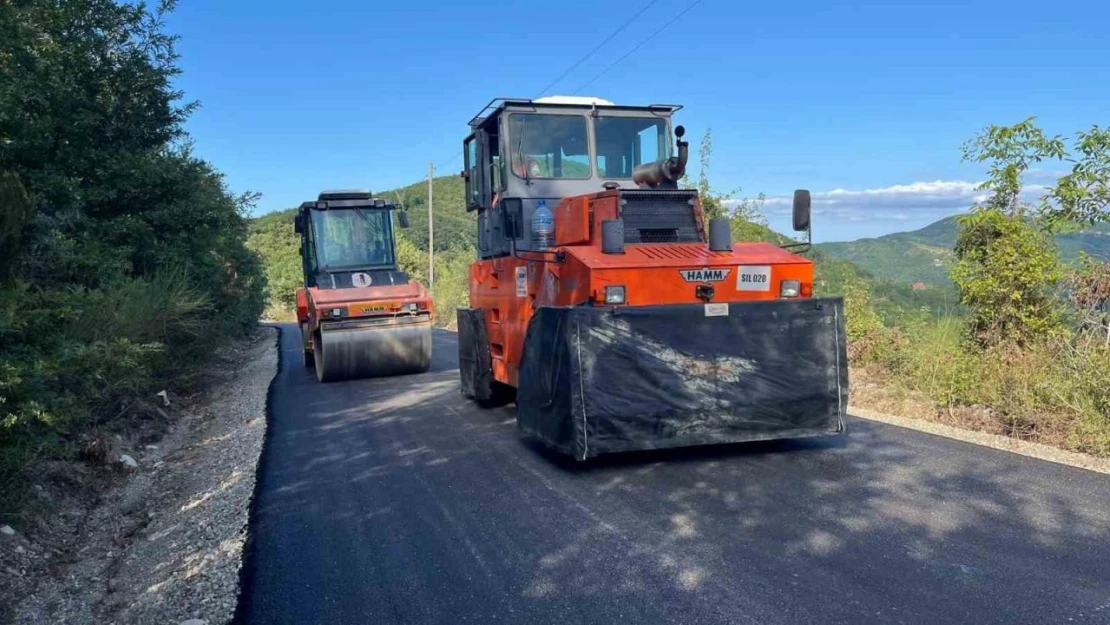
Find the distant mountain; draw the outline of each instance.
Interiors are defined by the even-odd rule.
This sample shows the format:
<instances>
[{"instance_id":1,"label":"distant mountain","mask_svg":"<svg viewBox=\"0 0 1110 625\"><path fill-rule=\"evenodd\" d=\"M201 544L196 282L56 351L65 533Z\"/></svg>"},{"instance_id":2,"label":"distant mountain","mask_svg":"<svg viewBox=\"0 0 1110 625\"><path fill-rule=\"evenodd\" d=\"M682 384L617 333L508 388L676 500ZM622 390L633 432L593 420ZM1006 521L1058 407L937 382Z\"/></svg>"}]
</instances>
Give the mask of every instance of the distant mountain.
<instances>
[{"instance_id":1,"label":"distant mountain","mask_svg":"<svg viewBox=\"0 0 1110 625\"><path fill-rule=\"evenodd\" d=\"M956 216L940 220L916 231L894 233L875 238L860 239L855 241L822 243L815 246L831 257L849 261L857 265L875 277L901 284L924 283L928 285L949 285L948 271L954 259L953 251L957 229ZM1057 239L1061 255L1067 261L1074 260L1081 251L1110 258L1110 224L1101 224L1089 230L1061 235Z\"/></svg>"}]
</instances>

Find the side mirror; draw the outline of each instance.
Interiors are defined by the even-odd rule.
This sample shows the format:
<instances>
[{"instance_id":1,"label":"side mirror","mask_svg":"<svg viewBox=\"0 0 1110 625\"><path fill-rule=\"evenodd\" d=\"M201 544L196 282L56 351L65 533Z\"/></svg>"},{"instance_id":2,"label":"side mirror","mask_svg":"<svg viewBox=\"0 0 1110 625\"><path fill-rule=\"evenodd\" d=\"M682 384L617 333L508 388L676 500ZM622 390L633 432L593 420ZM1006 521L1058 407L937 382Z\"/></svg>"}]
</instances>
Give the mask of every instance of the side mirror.
<instances>
[{"instance_id":1,"label":"side mirror","mask_svg":"<svg viewBox=\"0 0 1110 625\"><path fill-rule=\"evenodd\" d=\"M799 189L794 192L793 201L793 229L800 232L809 230L811 218L811 196L810 191Z\"/></svg>"},{"instance_id":2,"label":"side mirror","mask_svg":"<svg viewBox=\"0 0 1110 625\"><path fill-rule=\"evenodd\" d=\"M503 233L505 238L511 240L519 240L523 238L523 201L519 198L506 198L499 201L502 219Z\"/></svg>"},{"instance_id":3,"label":"side mirror","mask_svg":"<svg viewBox=\"0 0 1110 625\"><path fill-rule=\"evenodd\" d=\"M408 215L406 210L402 210L398 212L398 221L401 228L409 228L410 225Z\"/></svg>"},{"instance_id":4,"label":"side mirror","mask_svg":"<svg viewBox=\"0 0 1110 625\"><path fill-rule=\"evenodd\" d=\"M303 214L299 213L295 215L294 224L294 229L296 234L303 234L304 232Z\"/></svg>"}]
</instances>

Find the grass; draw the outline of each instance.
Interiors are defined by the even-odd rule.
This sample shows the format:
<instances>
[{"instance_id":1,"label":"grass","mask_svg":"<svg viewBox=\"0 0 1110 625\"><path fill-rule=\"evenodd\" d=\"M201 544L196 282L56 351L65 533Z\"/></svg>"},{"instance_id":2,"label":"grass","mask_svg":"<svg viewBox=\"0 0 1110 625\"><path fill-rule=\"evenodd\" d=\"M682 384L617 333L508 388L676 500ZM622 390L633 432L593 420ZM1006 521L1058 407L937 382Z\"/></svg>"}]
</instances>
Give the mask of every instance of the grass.
<instances>
[{"instance_id":1,"label":"grass","mask_svg":"<svg viewBox=\"0 0 1110 625\"><path fill-rule=\"evenodd\" d=\"M904 402L907 393L932 407L919 413L959 426L1047 444L1099 456L1110 456L1110 385L1110 350L1098 343L1083 343L1067 335L1020 348L1012 347L981 350L966 344L962 319L947 316L905 331L900 340L866 363L872 378L880 378L885 394ZM874 388L865 393L874 399Z\"/></svg>"},{"instance_id":2,"label":"grass","mask_svg":"<svg viewBox=\"0 0 1110 625\"><path fill-rule=\"evenodd\" d=\"M167 271L146 279L121 279L100 289L32 289L23 285L0 290L0 338L7 342L0 360L0 510L15 510L27 468L40 458L73 456L92 432L117 429L125 432L137 400L161 389L187 384L220 336L207 330L217 316L209 299L191 285L184 273Z\"/></svg>"}]
</instances>

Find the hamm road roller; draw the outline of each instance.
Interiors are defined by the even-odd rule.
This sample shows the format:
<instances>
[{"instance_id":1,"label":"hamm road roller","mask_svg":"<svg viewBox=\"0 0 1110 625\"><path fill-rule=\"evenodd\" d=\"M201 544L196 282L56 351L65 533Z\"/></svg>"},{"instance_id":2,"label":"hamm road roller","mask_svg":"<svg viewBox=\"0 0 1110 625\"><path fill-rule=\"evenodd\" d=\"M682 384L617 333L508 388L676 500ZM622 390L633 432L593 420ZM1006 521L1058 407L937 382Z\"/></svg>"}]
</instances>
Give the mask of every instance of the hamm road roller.
<instances>
[{"instance_id":1,"label":"hamm road roller","mask_svg":"<svg viewBox=\"0 0 1110 625\"><path fill-rule=\"evenodd\" d=\"M839 434L844 432L848 385L843 299L813 297L814 263L800 254L809 244L732 243L728 218L706 219L697 190L679 188L689 156L682 126L671 128L676 105L620 106L595 98L554 97L539 99L494 99L470 123L471 133L463 142L466 208L476 214L478 259L470 267L470 308L458 310L460 378L463 394L486 406L515 399L517 426L550 447L582 460L610 452ZM798 190L794 195L793 226L810 240L810 193Z\"/></svg>"},{"instance_id":2,"label":"hamm road roller","mask_svg":"<svg viewBox=\"0 0 1110 625\"><path fill-rule=\"evenodd\" d=\"M295 217L295 231L300 235L304 285L296 291L297 315L301 330L305 365L314 369L321 382L352 378L425 372L430 368L432 349L432 299L427 289L398 268L395 253L394 212L400 227L408 227L407 214L403 209L364 190L342 190L321 192L316 201L303 202Z\"/></svg>"}]
</instances>

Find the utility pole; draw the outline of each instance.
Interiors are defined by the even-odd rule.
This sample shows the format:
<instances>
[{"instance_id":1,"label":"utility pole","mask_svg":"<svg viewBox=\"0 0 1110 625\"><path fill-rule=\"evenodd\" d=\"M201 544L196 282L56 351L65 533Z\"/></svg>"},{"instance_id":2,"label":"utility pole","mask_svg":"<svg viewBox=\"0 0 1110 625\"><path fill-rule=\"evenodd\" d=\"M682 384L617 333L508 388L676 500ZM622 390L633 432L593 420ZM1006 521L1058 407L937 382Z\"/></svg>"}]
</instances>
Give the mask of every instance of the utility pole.
<instances>
[{"instance_id":1,"label":"utility pole","mask_svg":"<svg viewBox=\"0 0 1110 625\"><path fill-rule=\"evenodd\" d=\"M428 267L429 290L434 290L434 228L433 191L434 169L434 163L430 162L428 173Z\"/></svg>"}]
</instances>

